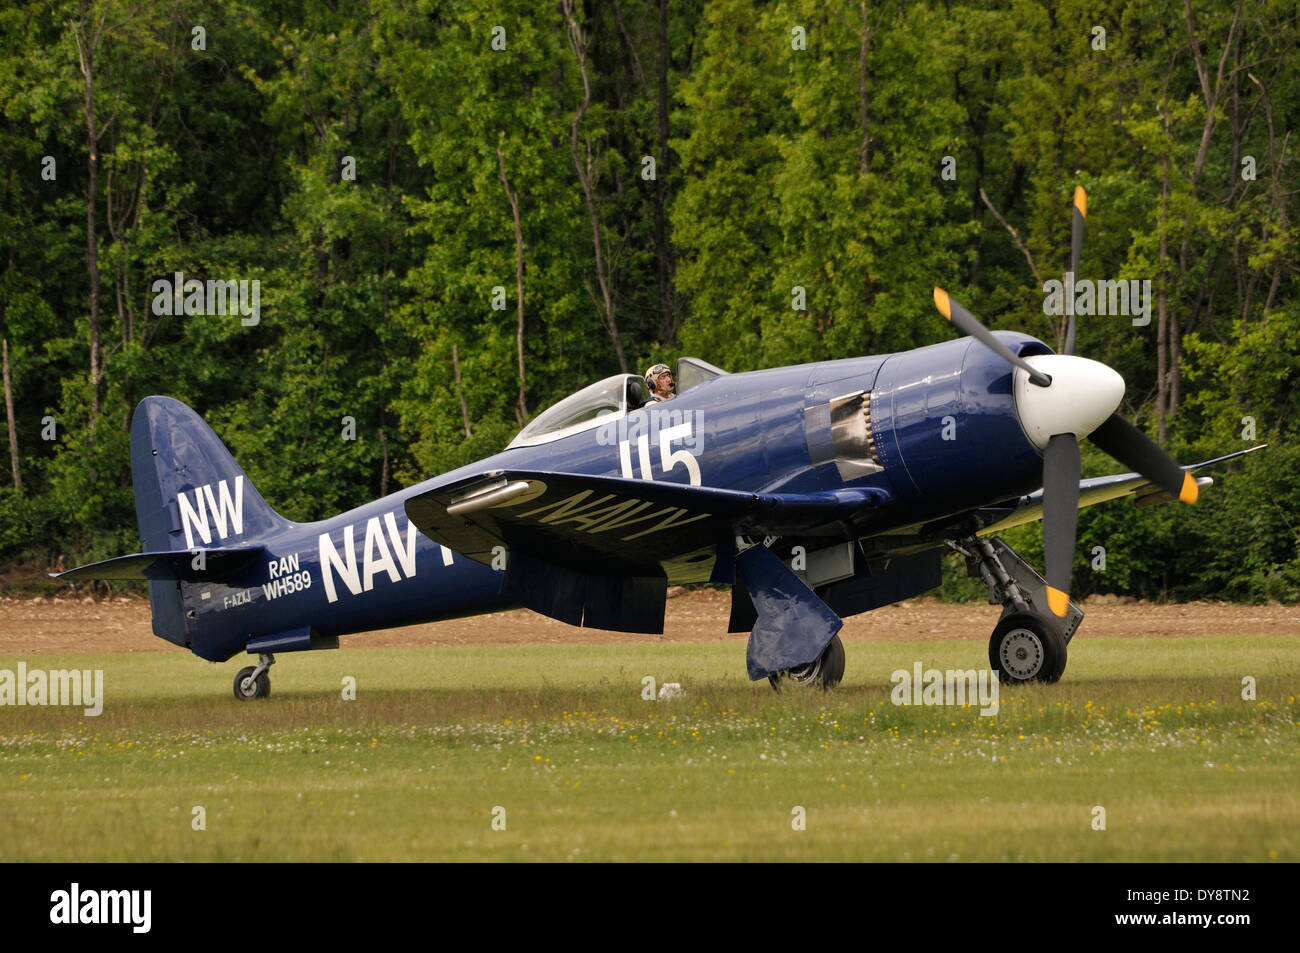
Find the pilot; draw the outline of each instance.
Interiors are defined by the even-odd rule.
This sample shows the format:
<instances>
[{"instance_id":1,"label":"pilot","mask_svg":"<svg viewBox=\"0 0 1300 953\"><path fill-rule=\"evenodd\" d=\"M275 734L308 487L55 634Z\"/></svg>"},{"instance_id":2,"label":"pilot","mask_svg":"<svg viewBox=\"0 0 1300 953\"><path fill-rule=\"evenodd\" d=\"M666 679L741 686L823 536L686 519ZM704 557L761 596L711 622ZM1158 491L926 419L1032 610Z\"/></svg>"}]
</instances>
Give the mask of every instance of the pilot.
<instances>
[{"instance_id":1,"label":"pilot","mask_svg":"<svg viewBox=\"0 0 1300 953\"><path fill-rule=\"evenodd\" d=\"M674 382L672 372L667 365L660 363L652 366L646 371L645 379L650 395L646 403L669 400L675 398Z\"/></svg>"}]
</instances>

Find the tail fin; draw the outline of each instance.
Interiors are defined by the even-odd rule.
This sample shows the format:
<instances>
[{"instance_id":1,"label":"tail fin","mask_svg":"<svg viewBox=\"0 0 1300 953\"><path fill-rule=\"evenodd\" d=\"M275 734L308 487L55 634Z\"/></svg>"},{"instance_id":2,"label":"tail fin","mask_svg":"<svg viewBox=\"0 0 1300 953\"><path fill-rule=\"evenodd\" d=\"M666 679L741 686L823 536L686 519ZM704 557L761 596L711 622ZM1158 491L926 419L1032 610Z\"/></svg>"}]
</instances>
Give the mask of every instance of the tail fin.
<instances>
[{"instance_id":1,"label":"tail fin","mask_svg":"<svg viewBox=\"0 0 1300 953\"><path fill-rule=\"evenodd\" d=\"M218 437L196 412L178 400L162 396L144 397L134 412L131 437L132 469L138 528L145 553L241 548L288 525L265 501ZM181 582L175 579L151 579L149 586L155 634L179 644L189 644Z\"/></svg>"},{"instance_id":2,"label":"tail fin","mask_svg":"<svg viewBox=\"0 0 1300 953\"><path fill-rule=\"evenodd\" d=\"M287 523L266 503L218 437L196 412L181 402L169 397L151 396L141 400L133 416L131 441L132 469L138 525L144 551L178 550L230 546L265 536L284 527Z\"/></svg>"}]
</instances>

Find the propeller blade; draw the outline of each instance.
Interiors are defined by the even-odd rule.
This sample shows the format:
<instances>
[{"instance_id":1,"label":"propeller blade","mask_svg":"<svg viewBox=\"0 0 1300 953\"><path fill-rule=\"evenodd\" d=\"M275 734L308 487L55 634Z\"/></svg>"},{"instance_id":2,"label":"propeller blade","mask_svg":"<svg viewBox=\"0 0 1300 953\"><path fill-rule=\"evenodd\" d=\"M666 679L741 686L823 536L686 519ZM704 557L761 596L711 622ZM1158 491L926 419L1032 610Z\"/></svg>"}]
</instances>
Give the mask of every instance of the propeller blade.
<instances>
[{"instance_id":1,"label":"propeller blade","mask_svg":"<svg viewBox=\"0 0 1300 953\"><path fill-rule=\"evenodd\" d=\"M1076 541L1081 457L1076 437L1069 433L1052 435L1044 453L1044 492L1043 529L1047 598L1050 609L1059 617L1065 617L1068 607L1070 581Z\"/></svg>"},{"instance_id":2,"label":"propeller blade","mask_svg":"<svg viewBox=\"0 0 1300 953\"><path fill-rule=\"evenodd\" d=\"M1070 269L1075 281L1078 282L1084 228L1087 212L1087 193L1082 187L1076 187L1073 198L1073 212ZM1073 302L1068 302L1069 311L1064 350L1065 355L1075 355L1075 341L1076 337L1075 318L1073 311Z\"/></svg>"},{"instance_id":3,"label":"propeller blade","mask_svg":"<svg viewBox=\"0 0 1300 953\"><path fill-rule=\"evenodd\" d=\"M1196 503L1198 488L1195 478L1184 470L1155 443L1116 412L1090 434L1089 439L1104 452L1185 503Z\"/></svg>"},{"instance_id":4,"label":"propeller blade","mask_svg":"<svg viewBox=\"0 0 1300 953\"><path fill-rule=\"evenodd\" d=\"M987 347L1013 365L1026 371L1031 382L1041 387L1048 387L1051 382L1051 377L1035 369L1027 362L1016 355L1001 342L968 311L948 295L946 291L936 286L934 290L934 298L936 306L942 315L964 333L976 338Z\"/></svg>"}]
</instances>

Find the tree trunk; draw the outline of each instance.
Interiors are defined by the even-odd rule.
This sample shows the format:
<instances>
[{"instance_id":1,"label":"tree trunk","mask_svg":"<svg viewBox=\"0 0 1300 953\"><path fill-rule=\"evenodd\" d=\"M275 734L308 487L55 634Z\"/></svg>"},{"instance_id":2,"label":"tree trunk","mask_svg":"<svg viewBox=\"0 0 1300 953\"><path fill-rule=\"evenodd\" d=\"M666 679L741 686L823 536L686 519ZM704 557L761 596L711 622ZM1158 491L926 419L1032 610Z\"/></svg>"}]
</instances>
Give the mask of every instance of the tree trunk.
<instances>
[{"instance_id":1,"label":"tree trunk","mask_svg":"<svg viewBox=\"0 0 1300 953\"><path fill-rule=\"evenodd\" d=\"M1180 371L1181 349L1181 331L1176 308L1169 316L1169 339L1168 343L1169 359L1168 417L1171 421L1176 418L1179 409L1181 396L1181 375Z\"/></svg>"},{"instance_id":2,"label":"tree trunk","mask_svg":"<svg viewBox=\"0 0 1300 953\"><path fill-rule=\"evenodd\" d=\"M862 185L865 193L869 166L871 139L869 117L869 94L868 71L869 44L871 33L868 24L868 6L866 0L860 0L860 14L861 18L860 35L858 90L859 122L861 133L861 141L859 149L859 162Z\"/></svg>"},{"instance_id":3,"label":"tree trunk","mask_svg":"<svg viewBox=\"0 0 1300 953\"><path fill-rule=\"evenodd\" d=\"M94 84L94 61L104 22L102 15L97 25L87 26L93 19L93 9L88 0L82 0L80 21L73 26L80 68L84 79L84 96L83 107L86 124L86 141L88 152L88 176L86 214L87 267L90 284L90 349L89 368L92 391L89 427L93 430L101 409L101 390L103 373L101 351L101 334L99 308L100 286L97 259L96 206L98 187L98 145L102 132L97 126L93 96Z\"/></svg>"},{"instance_id":4,"label":"tree trunk","mask_svg":"<svg viewBox=\"0 0 1300 953\"><path fill-rule=\"evenodd\" d=\"M382 454L381 475L379 493L380 498L388 496L388 489L390 468L389 459L389 449L385 431L386 415L381 407L380 416L380 425L378 429L378 433Z\"/></svg>"},{"instance_id":5,"label":"tree trunk","mask_svg":"<svg viewBox=\"0 0 1300 953\"><path fill-rule=\"evenodd\" d=\"M658 7L656 76L657 138L656 176L654 182L654 241L655 245L658 298L661 315L661 333L665 343L675 342L678 325L678 318L671 291L670 274L672 270L670 244L668 239L666 219L669 136L669 113L670 107L668 77L670 56L667 22L667 0L659 0Z\"/></svg>"},{"instance_id":6,"label":"tree trunk","mask_svg":"<svg viewBox=\"0 0 1300 953\"><path fill-rule=\"evenodd\" d=\"M595 164L590 141L583 136L582 143L585 147L585 165L579 147L579 126L591 102L590 78L587 68L586 37L576 19L573 0L563 0L563 10L568 26L568 39L577 59L583 83L583 100L571 123L571 149L574 168L582 187L592 229L597 279L602 299L605 323L610 334L622 373L629 373L628 365L617 323L610 286L611 282L604 259L599 219L594 196Z\"/></svg>"},{"instance_id":7,"label":"tree trunk","mask_svg":"<svg viewBox=\"0 0 1300 953\"><path fill-rule=\"evenodd\" d=\"M1238 0L1212 85L1203 57L1193 22L1190 0L1184 0L1184 10L1190 47L1205 106L1205 120L1190 179L1191 194L1194 198L1204 171L1210 144L1218 119L1218 109L1225 91L1225 69L1229 55L1237 46L1235 40L1242 9L1242 0ZM1175 417L1179 408L1181 385L1180 353L1181 328L1175 315L1165 329L1162 315L1162 329L1166 333L1167 362L1166 367L1167 379L1162 375L1162 409L1170 421ZM1180 246L1178 259L1180 291L1186 286L1192 230L1191 213L1184 218L1184 236ZM1167 423L1162 421L1160 440L1164 440ZM1166 131L1168 135L1168 118L1166 114ZM1164 247L1164 239L1162 234L1162 252Z\"/></svg>"},{"instance_id":8,"label":"tree trunk","mask_svg":"<svg viewBox=\"0 0 1300 953\"><path fill-rule=\"evenodd\" d=\"M1275 213L1278 217L1280 229L1284 234L1288 229L1286 205L1277 173L1277 154L1275 146L1275 130L1271 107L1271 100L1267 89L1253 74L1247 73L1249 79L1259 87L1264 106L1268 131L1268 156L1269 168L1274 171L1270 176L1270 203L1269 215L1265 218L1261 238L1265 241L1269 239L1271 219ZM1264 312L1270 311L1273 306L1281 281L1284 257L1279 253L1275 258L1272 278L1264 305ZM1289 130L1283 140L1281 152L1285 154L1290 135ZM1246 310L1243 310L1243 331L1246 326Z\"/></svg>"},{"instance_id":9,"label":"tree trunk","mask_svg":"<svg viewBox=\"0 0 1300 953\"><path fill-rule=\"evenodd\" d=\"M503 156L500 146L498 146L499 174L512 212L515 244L517 300L517 319L516 340L519 384L516 414L518 426L522 427L528 416L526 401L524 344L523 261L523 243L518 198L518 193L512 191L506 175Z\"/></svg>"},{"instance_id":10,"label":"tree trunk","mask_svg":"<svg viewBox=\"0 0 1300 953\"><path fill-rule=\"evenodd\" d=\"M1162 445L1167 436L1166 403L1167 383L1167 334L1168 310L1167 306L1168 262L1167 217L1170 190L1171 164L1170 156L1166 153L1163 164L1162 194L1159 220L1160 238L1159 261L1159 273L1157 277L1157 386L1156 390L1157 438ZM1166 108L1165 115L1166 131L1168 128L1168 113ZM1172 148L1171 143L1166 143L1166 148Z\"/></svg>"},{"instance_id":11,"label":"tree trunk","mask_svg":"<svg viewBox=\"0 0 1300 953\"><path fill-rule=\"evenodd\" d=\"M12 479L15 490L21 491L22 487L19 464L19 457L17 440L9 355L6 338L1 342L3 351L3 386L11 464Z\"/></svg>"},{"instance_id":12,"label":"tree trunk","mask_svg":"<svg viewBox=\"0 0 1300 953\"><path fill-rule=\"evenodd\" d=\"M464 430L467 438L472 438L472 433L462 384L457 345L453 343L452 354L455 386L461 409Z\"/></svg>"}]
</instances>

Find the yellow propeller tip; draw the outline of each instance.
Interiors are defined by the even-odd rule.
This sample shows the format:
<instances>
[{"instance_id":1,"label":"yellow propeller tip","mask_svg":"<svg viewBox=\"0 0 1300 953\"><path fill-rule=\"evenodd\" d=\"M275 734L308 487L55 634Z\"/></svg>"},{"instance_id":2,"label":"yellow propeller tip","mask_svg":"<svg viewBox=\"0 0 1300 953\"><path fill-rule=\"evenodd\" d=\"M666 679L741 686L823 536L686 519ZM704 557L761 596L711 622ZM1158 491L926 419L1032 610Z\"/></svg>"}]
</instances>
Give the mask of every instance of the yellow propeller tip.
<instances>
[{"instance_id":1,"label":"yellow propeller tip","mask_svg":"<svg viewBox=\"0 0 1300 953\"><path fill-rule=\"evenodd\" d=\"M1087 214L1087 193L1080 185L1074 190L1073 204L1078 209L1082 216L1086 218Z\"/></svg>"},{"instance_id":2,"label":"yellow propeller tip","mask_svg":"<svg viewBox=\"0 0 1300 953\"><path fill-rule=\"evenodd\" d=\"M944 290L936 286L934 289L934 299L936 306L939 311L946 319L951 320L951 308L949 296Z\"/></svg>"},{"instance_id":3,"label":"yellow propeller tip","mask_svg":"<svg viewBox=\"0 0 1300 953\"><path fill-rule=\"evenodd\" d=\"M1199 493L1199 487L1194 477L1189 473L1185 473L1184 480L1179 496L1180 501L1191 505L1197 501Z\"/></svg>"},{"instance_id":4,"label":"yellow propeller tip","mask_svg":"<svg viewBox=\"0 0 1300 953\"><path fill-rule=\"evenodd\" d=\"M1046 590L1049 607L1056 616L1063 618L1067 613L1069 602L1068 594L1051 586L1047 586Z\"/></svg>"}]
</instances>

